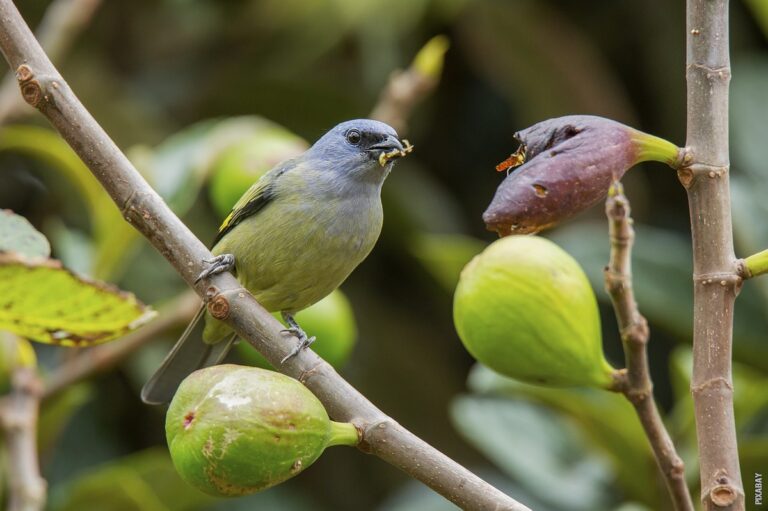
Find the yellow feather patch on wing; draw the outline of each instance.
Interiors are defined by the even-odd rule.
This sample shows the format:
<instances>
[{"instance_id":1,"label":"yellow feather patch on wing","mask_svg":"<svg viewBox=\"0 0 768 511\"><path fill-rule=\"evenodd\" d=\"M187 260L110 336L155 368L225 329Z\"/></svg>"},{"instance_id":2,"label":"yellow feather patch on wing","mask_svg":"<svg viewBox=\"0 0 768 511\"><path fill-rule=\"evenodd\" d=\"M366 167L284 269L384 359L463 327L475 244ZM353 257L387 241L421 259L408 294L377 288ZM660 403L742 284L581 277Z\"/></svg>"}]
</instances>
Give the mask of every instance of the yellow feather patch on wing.
<instances>
[{"instance_id":1,"label":"yellow feather patch on wing","mask_svg":"<svg viewBox=\"0 0 768 511\"><path fill-rule=\"evenodd\" d=\"M234 211L233 211L229 213L229 214L223 221L218 230L218 232L221 232L227 228L234 214Z\"/></svg>"}]
</instances>

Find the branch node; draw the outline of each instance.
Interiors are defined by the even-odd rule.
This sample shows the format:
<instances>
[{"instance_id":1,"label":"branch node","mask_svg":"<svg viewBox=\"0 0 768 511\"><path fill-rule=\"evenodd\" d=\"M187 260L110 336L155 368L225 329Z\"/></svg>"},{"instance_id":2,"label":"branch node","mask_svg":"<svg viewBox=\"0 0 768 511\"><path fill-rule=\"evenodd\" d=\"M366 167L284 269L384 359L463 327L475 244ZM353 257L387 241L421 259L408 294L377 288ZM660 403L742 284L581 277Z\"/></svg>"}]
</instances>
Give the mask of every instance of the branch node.
<instances>
[{"instance_id":1,"label":"branch node","mask_svg":"<svg viewBox=\"0 0 768 511\"><path fill-rule=\"evenodd\" d=\"M215 294L212 299L209 300L207 304L207 309L213 318L220 320L224 320L228 318L230 313L230 304L228 299L221 294ZM209 287L206 293L207 297L211 289L217 289L212 287Z\"/></svg>"},{"instance_id":2,"label":"branch node","mask_svg":"<svg viewBox=\"0 0 768 511\"><path fill-rule=\"evenodd\" d=\"M634 322L621 330L620 334L623 342L643 346L647 345L650 333L648 324L646 318L638 313Z\"/></svg>"},{"instance_id":3,"label":"branch node","mask_svg":"<svg viewBox=\"0 0 768 511\"><path fill-rule=\"evenodd\" d=\"M320 368L325 366L326 362L322 361L313 366L300 372L297 379L303 384L306 384L307 381L318 372Z\"/></svg>"},{"instance_id":4,"label":"branch node","mask_svg":"<svg viewBox=\"0 0 768 511\"><path fill-rule=\"evenodd\" d=\"M747 280L753 277L753 275L746 263L745 259L738 259L736 263L736 272L739 277L743 280Z\"/></svg>"},{"instance_id":5,"label":"branch node","mask_svg":"<svg viewBox=\"0 0 768 511\"><path fill-rule=\"evenodd\" d=\"M38 77L32 68L26 64L22 64L16 70L16 77L20 87L22 96L25 101L32 106L39 109L46 103L52 103L50 94L46 93L46 83L50 83L52 88L58 89L59 85L54 78L41 76Z\"/></svg>"},{"instance_id":6,"label":"branch node","mask_svg":"<svg viewBox=\"0 0 768 511\"><path fill-rule=\"evenodd\" d=\"M734 503L737 497L738 493L732 485L728 484L721 484L712 488L709 494L712 501L716 506L721 507L729 506Z\"/></svg>"},{"instance_id":7,"label":"branch node","mask_svg":"<svg viewBox=\"0 0 768 511\"><path fill-rule=\"evenodd\" d=\"M699 384L691 385L691 389L692 395L704 391L710 388L718 389L717 388L725 389L731 392L733 391L733 387L731 382L727 378L721 377L715 377L707 380Z\"/></svg>"}]
</instances>

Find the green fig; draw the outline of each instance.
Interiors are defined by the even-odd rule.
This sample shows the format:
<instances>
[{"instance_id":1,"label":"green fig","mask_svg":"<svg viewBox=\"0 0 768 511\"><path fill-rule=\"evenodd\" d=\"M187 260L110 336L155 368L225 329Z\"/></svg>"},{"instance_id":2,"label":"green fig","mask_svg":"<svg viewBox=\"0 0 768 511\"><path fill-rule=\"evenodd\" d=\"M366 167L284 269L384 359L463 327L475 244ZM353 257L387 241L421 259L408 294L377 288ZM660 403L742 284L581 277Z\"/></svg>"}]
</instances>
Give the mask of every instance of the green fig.
<instances>
[{"instance_id":1,"label":"green fig","mask_svg":"<svg viewBox=\"0 0 768 511\"><path fill-rule=\"evenodd\" d=\"M34 349L29 341L6 332L0 332L0 395L6 393L10 390L12 374L15 369L24 367L33 368L37 366L37 361Z\"/></svg>"},{"instance_id":2,"label":"green fig","mask_svg":"<svg viewBox=\"0 0 768 511\"><path fill-rule=\"evenodd\" d=\"M600 321L595 295L581 267L569 254L549 240L534 236L513 235L497 240L466 265L461 274L454 298L454 321L458 334L466 348L477 360L501 374L527 382L558 386L593 386L607 388L611 386L613 369L605 360L602 348Z\"/></svg>"},{"instance_id":3,"label":"green fig","mask_svg":"<svg viewBox=\"0 0 768 511\"><path fill-rule=\"evenodd\" d=\"M232 497L254 493L276 485L298 474L314 462L329 445L356 445L358 441L357 431L352 424L332 422L319 400L297 380L273 371L229 364L206 368L194 372L183 381L171 402L166 418L166 436L174 466L184 480L203 492L220 497Z\"/></svg>"},{"instance_id":4,"label":"green fig","mask_svg":"<svg viewBox=\"0 0 768 511\"><path fill-rule=\"evenodd\" d=\"M342 292L338 289L310 307L297 313L295 319L309 335L316 337L317 341L312 344L312 349L327 362L337 369L341 368L349 358L356 342L357 332L354 314L350 302ZM265 368L272 368L264 357L246 342L241 342L236 345L242 361L250 365ZM273 314L277 319L282 321L280 314Z\"/></svg>"},{"instance_id":5,"label":"green fig","mask_svg":"<svg viewBox=\"0 0 768 511\"><path fill-rule=\"evenodd\" d=\"M212 168L209 186L209 195L216 212L223 218L228 215L236 202L264 173L282 161L299 155L307 149L308 145L302 138L279 126L275 126L259 131L256 135L241 142L228 149L217 159Z\"/></svg>"}]
</instances>

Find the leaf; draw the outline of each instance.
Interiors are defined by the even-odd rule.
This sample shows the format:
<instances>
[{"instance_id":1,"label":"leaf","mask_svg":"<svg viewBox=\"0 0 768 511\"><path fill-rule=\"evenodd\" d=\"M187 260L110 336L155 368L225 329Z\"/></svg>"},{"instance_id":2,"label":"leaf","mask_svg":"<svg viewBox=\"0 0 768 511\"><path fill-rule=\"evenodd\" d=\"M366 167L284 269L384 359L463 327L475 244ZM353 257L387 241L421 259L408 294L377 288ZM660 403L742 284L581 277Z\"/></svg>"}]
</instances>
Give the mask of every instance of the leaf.
<instances>
[{"instance_id":1,"label":"leaf","mask_svg":"<svg viewBox=\"0 0 768 511\"><path fill-rule=\"evenodd\" d=\"M672 231L636 224L635 228L637 236L632 255L635 294L641 311L654 326L660 327L679 338L683 342L691 342L693 320L692 257L690 243L683 236ZM576 258L583 267L600 300L605 303L610 303L604 289L603 269L608 260L609 244L606 222L583 222L564 226L548 236ZM745 286L738 299L734 322L734 355L736 359L759 368L768 369L768 346L761 332L768 331L768 317L765 313L767 306L754 286Z\"/></svg>"},{"instance_id":2,"label":"leaf","mask_svg":"<svg viewBox=\"0 0 768 511\"><path fill-rule=\"evenodd\" d=\"M609 471L606 465L585 448L578 432L569 423L555 420L551 412L532 404L504 398L484 396L461 396L453 402L451 411L454 422L461 433L500 468L545 503L564 509L592 511L606 507L605 497L609 483Z\"/></svg>"},{"instance_id":3,"label":"leaf","mask_svg":"<svg viewBox=\"0 0 768 511\"><path fill-rule=\"evenodd\" d=\"M90 274L103 278L114 278L116 271L132 252L131 248L139 238L139 234L124 220L118 209L90 171L61 137L51 130L32 126L15 125L0 129L0 151L12 151L28 155L45 163L56 170L56 177L60 176L67 180L79 194L81 201L86 207L92 228L92 235L96 242L96 252L93 257L93 263L89 270Z\"/></svg>"},{"instance_id":4,"label":"leaf","mask_svg":"<svg viewBox=\"0 0 768 511\"><path fill-rule=\"evenodd\" d=\"M50 246L45 236L38 231L23 217L15 214L9 210L0 210L0 252L15 252L29 258L41 257L46 258L50 255Z\"/></svg>"},{"instance_id":5,"label":"leaf","mask_svg":"<svg viewBox=\"0 0 768 511\"><path fill-rule=\"evenodd\" d=\"M738 432L747 434L750 430L759 431L762 427L761 420L765 420L763 415L768 408L768 395L765 391L768 386L768 377L748 366L734 362L732 369L733 387L738 390L734 394L734 410ZM691 348L687 347L680 347L674 351L670 359L670 365L671 379L676 399L675 412L681 416L677 418L683 426L687 427L692 436L695 428L693 413L693 406L690 390L693 358Z\"/></svg>"},{"instance_id":6,"label":"leaf","mask_svg":"<svg viewBox=\"0 0 768 511\"><path fill-rule=\"evenodd\" d=\"M68 346L85 346L103 343L137 328L150 319L154 313L129 293L123 292L107 284L82 278L63 268L57 261L51 260L30 261L13 254L0 254L0 280L4 285L4 292L0 297L0 328L39 342Z\"/></svg>"},{"instance_id":7,"label":"leaf","mask_svg":"<svg viewBox=\"0 0 768 511\"><path fill-rule=\"evenodd\" d=\"M97 509L101 511L193 511L209 505L216 500L193 489L177 475L167 452L161 448L153 448L125 457L90 470L58 490L54 495L52 510L57 511L77 511L87 509Z\"/></svg>"},{"instance_id":8,"label":"leaf","mask_svg":"<svg viewBox=\"0 0 768 511\"><path fill-rule=\"evenodd\" d=\"M46 400L44 406L41 407L38 422L38 448L42 454L53 448L72 417L82 406L90 400L93 394L91 385L86 382L69 386L57 395Z\"/></svg>"},{"instance_id":9,"label":"leaf","mask_svg":"<svg viewBox=\"0 0 768 511\"><path fill-rule=\"evenodd\" d=\"M256 116L244 116L219 119L205 120L192 125L176 133L160 144L138 164L156 190L178 216L185 214L196 199L202 186L207 178L212 165L225 150L248 138L252 138L263 130L281 128L269 120Z\"/></svg>"},{"instance_id":10,"label":"leaf","mask_svg":"<svg viewBox=\"0 0 768 511\"><path fill-rule=\"evenodd\" d=\"M408 246L410 252L425 268L446 291L452 294L458 282L461 271L468 262L485 248L487 244L481 240L469 236L458 234L434 234L424 233L414 237Z\"/></svg>"},{"instance_id":11,"label":"leaf","mask_svg":"<svg viewBox=\"0 0 768 511\"><path fill-rule=\"evenodd\" d=\"M468 377L468 387L476 392L518 398L525 398L545 405L568 417L577 425L584 436L611 464L619 484L628 497L654 508L666 497L664 488L657 484L655 462L641 426L632 407L622 395L589 388L567 389L552 389L523 383L502 376L477 363Z\"/></svg>"}]
</instances>

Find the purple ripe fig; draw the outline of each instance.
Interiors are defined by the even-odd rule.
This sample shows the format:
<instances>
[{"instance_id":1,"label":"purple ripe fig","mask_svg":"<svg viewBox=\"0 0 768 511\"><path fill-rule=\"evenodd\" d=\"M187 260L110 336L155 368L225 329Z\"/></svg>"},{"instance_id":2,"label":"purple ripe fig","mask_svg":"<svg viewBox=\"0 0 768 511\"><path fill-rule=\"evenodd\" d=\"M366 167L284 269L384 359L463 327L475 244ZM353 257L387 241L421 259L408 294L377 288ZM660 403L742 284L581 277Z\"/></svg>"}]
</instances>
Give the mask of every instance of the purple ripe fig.
<instances>
[{"instance_id":1,"label":"purple ripe fig","mask_svg":"<svg viewBox=\"0 0 768 511\"><path fill-rule=\"evenodd\" d=\"M319 400L298 381L285 375L263 369L229 364L211 367L195 371L183 381L172 401L166 416L166 436L173 462L182 479L203 492L220 497L232 497L255 493L280 483L300 473L316 460L329 445L357 445L359 436L353 424L332 422Z\"/></svg>"},{"instance_id":2,"label":"purple ripe fig","mask_svg":"<svg viewBox=\"0 0 768 511\"><path fill-rule=\"evenodd\" d=\"M604 199L612 183L620 179L628 169L638 163L651 160L664 162L672 166L677 162L680 152L679 148L665 140L639 131L612 120L594 116L566 116L541 122L515 134L515 138L521 143L521 148L496 168L501 171L520 166L517 170L512 171L501 184L483 216L487 228L502 235L534 233L554 225L594 205Z\"/></svg>"}]
</instances>

